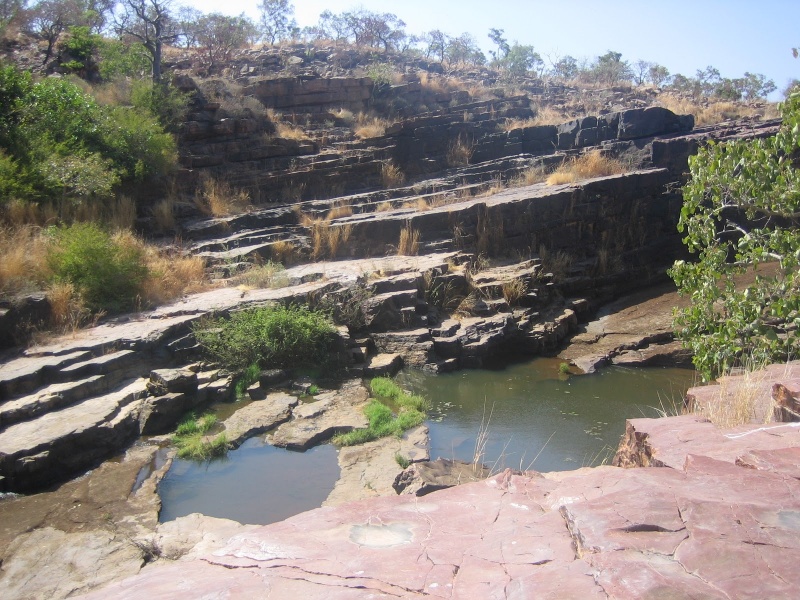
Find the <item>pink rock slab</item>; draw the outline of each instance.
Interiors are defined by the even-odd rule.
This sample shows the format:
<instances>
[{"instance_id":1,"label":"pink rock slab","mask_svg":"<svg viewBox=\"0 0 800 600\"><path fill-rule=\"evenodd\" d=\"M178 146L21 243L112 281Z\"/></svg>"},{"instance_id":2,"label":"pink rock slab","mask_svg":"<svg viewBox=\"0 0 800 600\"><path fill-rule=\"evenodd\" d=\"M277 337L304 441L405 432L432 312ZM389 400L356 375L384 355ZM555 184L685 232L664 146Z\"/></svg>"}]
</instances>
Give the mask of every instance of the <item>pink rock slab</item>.
<instances>
[{"instance_id":1,"label":"pink rock slab","mask_svg":"<svg viewBox=\"0 0 800 600\"><path fill-rule=\"evenodd\" d=\"M240 532L217 550L198 559L150 565L137 575L94 592L86 598L237 597L325 599L394 597L491 598L796 598L800 583L800 480L765 466L775 456L761 455L760 469L700 456L687 456L684 469L599 467L564 473L515 475L508 471L487 480L451 488L419 498L406 496L386 497L313 510L280 523Z\"/></svg>"}]
</instances>

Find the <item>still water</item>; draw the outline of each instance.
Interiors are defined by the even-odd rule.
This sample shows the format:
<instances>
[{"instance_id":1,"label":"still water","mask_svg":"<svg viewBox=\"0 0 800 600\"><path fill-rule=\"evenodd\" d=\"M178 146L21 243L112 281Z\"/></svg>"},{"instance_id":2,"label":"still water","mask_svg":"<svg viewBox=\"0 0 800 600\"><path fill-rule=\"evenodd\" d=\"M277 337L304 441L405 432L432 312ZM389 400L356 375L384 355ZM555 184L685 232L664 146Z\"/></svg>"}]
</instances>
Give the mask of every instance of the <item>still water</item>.
<instances>
[{"instance_id":1,"label":"still water","mask_svg":"<svg viewBox=\"0 0 800 600\"><path fill-rule=\"evenodd\" d=\"M591 375L564 375L559 372L560 360L541 358L491 370L469 370L432 377L416 372L404 372L399 378L401 384L428 398L432 405L430 428L431 459L439 457L472 461L482 426L488 435L482 462L496 469L506 467L524 470L552 471L569 470L598 464L612 456L625 429L625 418L658 417L658 411L679 405L685 392L695 380L695 372L683 369L609 367Z\"/></svg>"},{"instance_id":2,"label":"still water","mask_svg":"<svg viewBox=\"0 0 800 600\"><path fill-rule=\"evenodd\" d=\"M680 369L639 369L612 367L587 376L561 376L558 360L540 358L494 369L462 371L433 377L417 371L404 372L397 377L402 386L431 400L432 407L430 420L431 456L472 461L481 428L489 433L481 461L494 468L534 469L541 471L568 470L599 463L613 455L628 418L657 416L657 410L675 405L694 381L694 372ZM201 463L177 459L159 486L162 501L161 522L195 512L256 524L268 524L319 506L332 490L339 475L336 449L330 445L319 446L302 453L271 447L260 437L248 441L224 459ZM222 410L231 411L232 405L221 405Z\"/></svg>"}]
</instances>

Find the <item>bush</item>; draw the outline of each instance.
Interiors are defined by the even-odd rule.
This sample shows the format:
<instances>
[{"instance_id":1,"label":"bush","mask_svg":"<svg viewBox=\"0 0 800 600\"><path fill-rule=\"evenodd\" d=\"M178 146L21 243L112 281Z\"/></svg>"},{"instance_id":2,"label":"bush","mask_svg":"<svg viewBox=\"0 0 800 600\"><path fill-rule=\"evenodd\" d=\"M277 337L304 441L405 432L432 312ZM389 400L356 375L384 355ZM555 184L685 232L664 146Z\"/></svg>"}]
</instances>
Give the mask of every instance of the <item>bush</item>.
<instances>
[{"instance_id":1,"label":"bush","mask_svg":"<svg viewBox=\"0 0 800 600\"><path fill-rule=\"evenodd\" d=\"M140 288L148 273L143 254L138 248L117 243L108 232L91 223L76 223L68 227L54 228L50 231L52 242L46 259L56 282L69 282L77 288L91 310L109 310L114 312L134 307Z\"/></svg>"},{"instance_id":2,"label":"bush","mask_svg":"<svg viewBox=\"0 0 800 600\"><path fill-rule=\"evenodd\" d=\"M693 261L677 261L670 272L681 294L692 298L687 307L676 312L674 324L678 337L693 351L693 363L706 381L748 361L756 367L766 362L796 357L800 343L800 185L797 157L800 150L800 93L794 93L781 108L783 123L777 135L771 138L708 145L689 160L691 179L683 190L683 206L678 227L690 252L696 254Z\"/></svg>"},{"instance_id":3,"label":"bush","mask_svg":"<svg viewBox=\"0 0 800 600\"><path fill-rule=\"evenodd\" d=\"M235 313L228 318L217 318L204 321L195 328L195 334L199 342L209 356L226 368L239 371L256 364L263 368L279 368L325 364L330 360L329 352L335 342L335 330L327 315L299 306L275 306L250 309Z\"/></svg>"}]
</instances>

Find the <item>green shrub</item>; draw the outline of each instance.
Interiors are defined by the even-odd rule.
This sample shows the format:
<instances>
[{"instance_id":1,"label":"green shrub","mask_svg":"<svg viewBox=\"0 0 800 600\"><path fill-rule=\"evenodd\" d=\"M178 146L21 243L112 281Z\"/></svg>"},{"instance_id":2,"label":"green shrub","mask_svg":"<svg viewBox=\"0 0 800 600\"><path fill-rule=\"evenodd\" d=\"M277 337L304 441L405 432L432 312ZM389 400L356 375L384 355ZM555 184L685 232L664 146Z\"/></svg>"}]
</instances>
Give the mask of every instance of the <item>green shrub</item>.
<instances>
[{"instance_id":1,"label":"green shrub","mask_svg":"<svg viewBox=\"0 0 800 600\"><path fill-rule=\"evenodd\" d=\"M98 45L99 65L99 72L102 79L108 81L113 79L126 77L141 78L149 75L151 68L151 63L147 52L142 44L127 44L119 40L103 39Z\"/></svg>"},{"instance_id":2,"label":"green shrub","mask_svg":"<svg viewBox=\"0 0 800 600\"><path fill-rule=\"evenodd\" d=\"M56 281L71 283L78 289L89 307L94 310L105 310L118 311L133 307L141 286L148 273L140 248L118 244L109 233L92 223L76 223L68 227L54 228L50 231L52 242L47 255L48 264Z\"/></svg>"},{"instance_id":3,"label":"green shrub","mask_svg":"<svg viewBox=\"0 0 800 600\"><path fill-rule=\"evenodd\" d=\"M195 334L199 342L209 356L226 368L236 371L242 370L251 365L256 364L263 368L281 368L325 364L329 359L329 352L335 342L335 330L327 315L299 306L270 306L250 309L235 313L228 318L217 318L204 321L195 328Z\"/></svg>"}]
</instances>

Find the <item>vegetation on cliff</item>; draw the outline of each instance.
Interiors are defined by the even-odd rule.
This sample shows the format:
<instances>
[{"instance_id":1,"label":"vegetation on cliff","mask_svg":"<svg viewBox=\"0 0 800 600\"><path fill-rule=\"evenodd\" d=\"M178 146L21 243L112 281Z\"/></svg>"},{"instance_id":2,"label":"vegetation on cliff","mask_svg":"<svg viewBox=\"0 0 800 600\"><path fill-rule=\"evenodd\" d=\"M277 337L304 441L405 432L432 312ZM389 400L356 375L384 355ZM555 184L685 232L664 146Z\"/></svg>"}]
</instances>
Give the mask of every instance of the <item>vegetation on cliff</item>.
<instances>
[{"instance_id":1,"label":"vegetation on cliff","mask_svg":"<svg viewBox=\"0 0 800 600\"><path fill-rule=\"evenodd\" d=\"M783 123L778 134L771 138L720 144L710 143L690 159L691 180L683 189L684 201L679 226L688 249L697 256L694 261L678 261L670 272L681 294L690 295L692 303L676 313L675 322L676 333L694 353L694 364L706 380L740 365L744 356L756 366L771 361L784 361L796 357L800 344L800 171L800 92L794 92L781 107Z\"/></svg>"}]
</instances>

